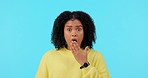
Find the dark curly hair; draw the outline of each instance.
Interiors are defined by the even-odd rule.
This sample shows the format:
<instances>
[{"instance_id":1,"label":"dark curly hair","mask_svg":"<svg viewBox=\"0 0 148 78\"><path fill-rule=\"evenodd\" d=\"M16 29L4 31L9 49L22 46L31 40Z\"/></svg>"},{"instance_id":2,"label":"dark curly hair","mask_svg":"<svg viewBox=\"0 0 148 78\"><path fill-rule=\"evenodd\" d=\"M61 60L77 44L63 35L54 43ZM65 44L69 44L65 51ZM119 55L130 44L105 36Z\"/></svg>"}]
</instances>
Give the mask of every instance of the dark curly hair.
<instances>
[{"instance_id":1,"label":"dark curly hair","mask_svg":"<svg viewBox=\"0 0 148 78\"><path fill-rule=\"evenodd\" d=\"M72 19L77 19L82 23L84 31L84 36L80 47L84 49L87 45L90 49L91 48L93 47L93 41L95 44L96 36L95 27L94 23L92 19L87 13L80 11L75 11L71 12L69 11L65 11L63 12L55 19L53 28L51 36L52 38L51 37L51 42L54 44L55 48L59 49L65 47L67 48L67 44L64 37L64 27L66 22Z\"/></svg>"}]
</instances>

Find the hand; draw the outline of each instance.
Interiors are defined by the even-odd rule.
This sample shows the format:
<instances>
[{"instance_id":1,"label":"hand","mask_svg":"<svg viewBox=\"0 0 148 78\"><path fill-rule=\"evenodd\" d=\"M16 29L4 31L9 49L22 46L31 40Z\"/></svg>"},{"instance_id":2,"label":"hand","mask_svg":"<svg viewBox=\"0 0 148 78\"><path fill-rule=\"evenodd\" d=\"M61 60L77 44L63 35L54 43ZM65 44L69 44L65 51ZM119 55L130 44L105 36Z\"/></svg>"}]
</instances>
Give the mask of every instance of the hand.
<instances>
[{"instance_id":1,"label":"hand","mask_svg":"<svg viewBox=\"0 0 148 78\"><path fill-rule=\"evenodd\" d=\"M89 46L86 46L84 52L82 51L80 47L76 41L72 41L71 47L70 48L75 58L80 65L82 65L86 62L88 62L87 59L87 52L89 48L87 47Z\"/></svg>"}]
</instances>

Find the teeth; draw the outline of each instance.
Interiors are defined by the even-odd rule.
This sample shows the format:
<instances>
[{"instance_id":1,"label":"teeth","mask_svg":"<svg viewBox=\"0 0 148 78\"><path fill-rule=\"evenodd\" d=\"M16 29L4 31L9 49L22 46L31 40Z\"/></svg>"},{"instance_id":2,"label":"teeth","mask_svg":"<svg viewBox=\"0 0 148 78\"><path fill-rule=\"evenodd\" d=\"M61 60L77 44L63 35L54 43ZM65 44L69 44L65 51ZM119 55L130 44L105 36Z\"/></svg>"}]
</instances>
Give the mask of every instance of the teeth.
<instances>
[{"instance_id":1,"label":"teeth","mask_svg":"<svg viewBox=\"0 0 148 78\"><path fill-rule=\"evenodd\" d=\"M75 40L74 40L74 41L78 42Z\"/></svg>"},{"instance_id":2,"label":"teeth","mask_svg":"<svg viewBox=\"0 0 148 78\"><path fill-rule=\"evenodd\" d=\"M77 40L76 39L72 39L72 41L76 41L77 43Z\"/></svg>"}]
</instances>

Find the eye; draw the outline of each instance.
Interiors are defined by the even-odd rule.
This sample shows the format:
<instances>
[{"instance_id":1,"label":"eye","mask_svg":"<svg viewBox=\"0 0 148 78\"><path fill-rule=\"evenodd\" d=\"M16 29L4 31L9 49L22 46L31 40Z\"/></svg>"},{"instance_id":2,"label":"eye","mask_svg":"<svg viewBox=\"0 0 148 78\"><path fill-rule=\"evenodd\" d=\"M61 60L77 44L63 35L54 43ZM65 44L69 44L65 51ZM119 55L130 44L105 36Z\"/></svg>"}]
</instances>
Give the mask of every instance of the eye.
<instances>
[{"instance_id":1,"label":"eye","mask_svg":"<svg viewBox=\"0 0 148 78\"><path fill-rule=\"evenodd\" d=\"M73 30L71 28L67 28L67 31L71 32Z\"/></svg>"},{"instance_id":2,"label":"eye","mask_svg":"<svg viewBox=\"0 0 148 78\"><path fill-rule=\"evenodd\" d=\"M81 31L83 29L81 28L77 28L77 31Z\"/></svg>"}]
</instances>

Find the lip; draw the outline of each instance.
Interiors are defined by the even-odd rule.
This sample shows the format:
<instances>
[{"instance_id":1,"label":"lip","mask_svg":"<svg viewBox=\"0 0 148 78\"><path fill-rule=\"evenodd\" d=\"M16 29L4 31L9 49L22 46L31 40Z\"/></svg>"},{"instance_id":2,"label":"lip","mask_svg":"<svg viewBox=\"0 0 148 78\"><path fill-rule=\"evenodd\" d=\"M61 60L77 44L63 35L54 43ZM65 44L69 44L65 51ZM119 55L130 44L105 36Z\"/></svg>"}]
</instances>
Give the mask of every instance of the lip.
<instances>
[{"instance_id":1,"label":"lip","mask_svg":"<svg viewBox=\"0 0 148 78\"><path fill-rule=\"evenodd\" d=\"M76 38L72 38L74 39L71 39L71 41L76 41L77 43L77 39Z\"/></svg>"}]
</instances>

